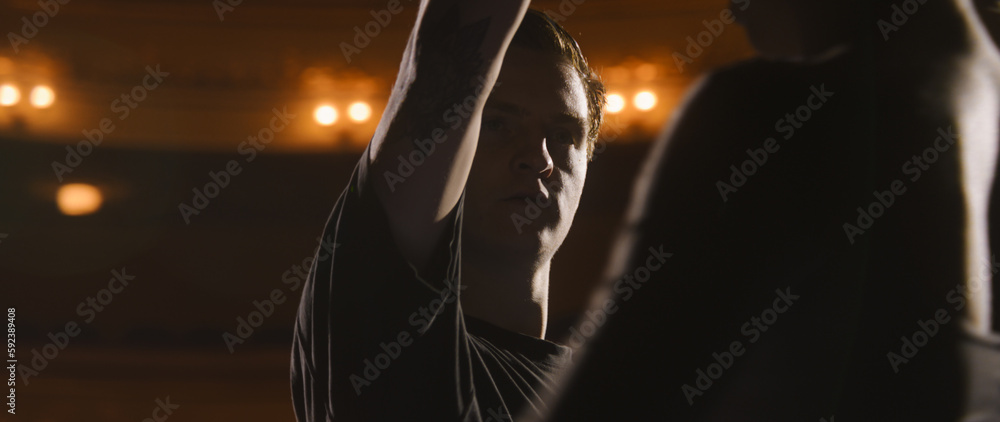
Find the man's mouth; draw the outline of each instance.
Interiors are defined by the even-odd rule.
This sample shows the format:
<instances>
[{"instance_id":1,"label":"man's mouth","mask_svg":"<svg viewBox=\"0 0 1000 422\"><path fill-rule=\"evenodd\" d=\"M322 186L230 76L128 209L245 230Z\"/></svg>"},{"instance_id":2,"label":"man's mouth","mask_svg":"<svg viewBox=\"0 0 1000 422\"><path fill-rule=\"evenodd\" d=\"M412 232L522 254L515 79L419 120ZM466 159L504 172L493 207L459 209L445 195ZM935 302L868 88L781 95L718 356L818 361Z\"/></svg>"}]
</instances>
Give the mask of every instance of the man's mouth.
<instances>
[{"instance_id":1,"label":"man's mouth","mask_svg":"<svg viewBox=\"0 0 1000 422\"><path fill-rule=\"evenodd\" d=\"M549 196L548 192L543 191L539 189L534 190L527 190L519 191L510 196L503 199L502 201L511 201L522 202L526 199L533 201L548 202Z\"/></svg>"}]
</instances>

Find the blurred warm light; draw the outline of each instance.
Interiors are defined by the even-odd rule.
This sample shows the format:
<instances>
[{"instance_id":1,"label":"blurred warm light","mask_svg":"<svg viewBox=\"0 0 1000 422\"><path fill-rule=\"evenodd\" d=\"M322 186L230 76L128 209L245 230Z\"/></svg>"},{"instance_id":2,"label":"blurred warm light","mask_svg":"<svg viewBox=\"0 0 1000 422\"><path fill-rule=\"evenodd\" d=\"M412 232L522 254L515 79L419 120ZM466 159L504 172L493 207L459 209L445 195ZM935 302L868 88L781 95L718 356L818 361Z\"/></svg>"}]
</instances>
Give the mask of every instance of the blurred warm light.
<instances>
[{"instance_id":1,"label":"blurred warm light","mask_svg":"<svg viewBox=\"0 0 1000 422\"><path fill-rule=\"evenodd\" d=\"M91 214L97 211L102 204L103 200L102 195L99 189L92 185L80 183L65 184L59 188L56 197L56 201L60 210L64 215L73 216L77 216Z\"/></svg>"},{"instance_id":2,"label":"blurred warm light","mask_svg":"<svg viewBox=\"0 0 1000 422\"><path fill-rule=\"evenodd\" d=\"M644 111L650 110L656 106L657 100L656 95L651 92L647 91L643 91L636 95L634 99L634 103L637 108Z\"/></svg>"},{"instance_id":3,"label":"blurred warm light","mask_svg":"<svg viewBox=\"0 0 1000 422\"><path fill-rule=\"evenodd\" d=\"M635 72L635 76L639 81L648 82L655 80L657 76L658 72L657 66L653 64L649 63L645 63L636 67Z\"/></svg>"},{"instance_id":4,"label":"blurred warm light","mask_svg":"<svg viewBox=\"0 0 1000 422\"><path fill-rule=\"evenodd\" d=\"M10 84L5 84L0 87L0 105L5 106L12 106L18 103L20 99L20 91L14 86Z\"/></svg>"},{"instance_id":5,"label":"blurred warm light","mask_svg":"<svg viewBox=\"0 0 1000 422\"><path fill-rule=\"evenodd\" d=\"M603 75L607 80L608 82L615 83L624 83L629 81L630 77L630 71L627 67L621 66L613 66L615 67L610 67L604 70Z\"/></svg>"},{"instance_id":6,"label":"blurred warm light","mask_svg":"<svg viewBox=\"0 0 1000 422\"><path fill-rule=\"evenodd\" d=\"M620 112L625 108L626 102L623 96L614 93L607 96L606 111L612 114L616 114Z\"/></svg>"},{"instance_id":7,"label":"blurred warm light","mask_svg":"<svg viewBox=\"0 0 1000 422\"><path fill-rule=\"evenodd\" d=\"M34 87L30 95L30 101L33 106L37 108L46 108L52 105L55 99L55 93L50 87L43 85Z\"/></svg>"},{"instance_id":8,"label":"blurred warm light","mask_svg":"<svg viewBox=\"0 0 1000 422\"><path fill-rule=\"evenodd\" d=\"M349 107L348 114L351 119L356 122L365 122L371 117L372 113L372 109L367 103L363 102L355 102Z\"/></svg>"},{"instance_id":9,"label":"blurred warm light","mask_svg":"<svg viewBox=\"0 0 1000 422\"><path fill-rule=\"evenodd\" d=\"M0 56L0 75L13 73L14 69L14 61L7 57Z\"/></svg>"},{"instance_id":10,"label":"blurred warm light","mask_svg":"<svg viewBox=\"0 0 1000 422\"><path fill-rule=\"evenodd\" d=\"M314 117L317 122L322 125L327 126L334 124L338 119L338 115L337 110L333 107L328 105L324 105L319 107L315 110Z\"/></svg>"}]
</instances>

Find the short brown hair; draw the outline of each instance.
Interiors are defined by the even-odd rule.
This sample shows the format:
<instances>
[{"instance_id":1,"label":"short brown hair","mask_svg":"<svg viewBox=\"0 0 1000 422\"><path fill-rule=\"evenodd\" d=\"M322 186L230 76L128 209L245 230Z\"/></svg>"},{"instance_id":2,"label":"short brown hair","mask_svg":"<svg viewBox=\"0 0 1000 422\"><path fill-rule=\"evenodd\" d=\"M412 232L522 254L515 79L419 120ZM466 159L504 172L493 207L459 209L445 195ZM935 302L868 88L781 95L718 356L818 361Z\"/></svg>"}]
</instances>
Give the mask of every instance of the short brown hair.
<instances>
[{"instance_id":1,"label":"short brown hair","mask_svg":"<svg viewBox=\"0 0 1000 422\"><path fill-rule=\"evenodd\" d=\"M588 159L592 159L595 145L604 117L604 110L606 99L606 91L604 85L596 73L591 70L579 46L573 37L558 23L542 12L529 8L510 45L553 54L567 61L578 73L586 91L588 106L588 118L590 125L588 135Z\"/></svg>"}]
</instances>

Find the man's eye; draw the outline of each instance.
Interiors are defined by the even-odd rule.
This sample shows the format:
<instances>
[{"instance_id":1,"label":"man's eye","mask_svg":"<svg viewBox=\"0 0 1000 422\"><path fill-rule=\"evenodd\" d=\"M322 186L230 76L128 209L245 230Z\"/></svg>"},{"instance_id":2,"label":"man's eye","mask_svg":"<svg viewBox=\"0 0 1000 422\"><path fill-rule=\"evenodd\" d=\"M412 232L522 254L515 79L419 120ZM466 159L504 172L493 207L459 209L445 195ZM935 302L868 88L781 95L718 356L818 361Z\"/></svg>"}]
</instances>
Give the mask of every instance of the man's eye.
<instances>
[{"instance_id":1,"label":"man's eye","mask_svg":"<svg viewBox=\"0 0 1000 422\"><path fill-rule=\"evenodd\" d=\"M568 131L556 131L552 136L553 140L554 140L558 143L563 144L575 144L576 139L574 135Z\"/></svg>"},{"instance_id":2,"label":"man's eye","mask_svg":"<svg viewBox=\"0 0 1000 422\"><path fill-rule=\"evenodd\" d=\"M507 129L506 122L498 118L492 119L485 119L483 122L483 129L490 131L497 132L503 131Z\"/></svg>"}]
</instances>

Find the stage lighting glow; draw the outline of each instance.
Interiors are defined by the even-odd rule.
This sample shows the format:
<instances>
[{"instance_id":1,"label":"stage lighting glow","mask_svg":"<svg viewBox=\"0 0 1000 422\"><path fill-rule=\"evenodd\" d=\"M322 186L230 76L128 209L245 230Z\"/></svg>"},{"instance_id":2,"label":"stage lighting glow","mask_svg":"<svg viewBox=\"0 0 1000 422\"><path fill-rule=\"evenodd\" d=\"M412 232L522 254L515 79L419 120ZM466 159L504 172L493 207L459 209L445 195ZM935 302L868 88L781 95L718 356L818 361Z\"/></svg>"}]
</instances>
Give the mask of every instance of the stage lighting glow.
<instances>
[{"instance_id":1,"label":"stage lighting glow","mask_svg":"<svg viewBox=\"0 0 1000 422\"><path fill-rule=\"evenodd\" d=\"M622 111L625 107L626 103L624 97L619 94L614 94L614 93L607 96L607 101L606 108L607 112L612 114L616 114Z\"/></svg>"},{"instance_id":2,"label":"stage lighting glow","mask_svg":"<svg viewBox=\"0 0 1000 422\"><path fill-rule=\"evenodd\" d=\"M0 105L5 106L12 106L16 104L20 101L20 92L17 87L10 84L0 85Z\"/></svg>"},{"instance_id":3,"label":"stage lighting glow","mask_svg":"<svg viewBox=\"0 0 1000 422\"><path fill-rule=\"evenodd\" d=\"M328 105L324 105L319 107L315 110L314 117L315 119L320 125L327 126L333 125L338 120L339 116L337 110L333 107Z\"/></svg>"},{"instance_id":4,"label":"stage lighting glow","mask_svg":"<svg viewBox=\"0 0 1000 422\"><path fill-rule=\"evenodd\" d=\"M636 95L634 99L634 105L639 109L645 111L651 110L657 103L657 99L656 95L651 92L647 91L643 91Z\"/></svg>"},{"instance_id":5,"label":"stage lighting glow","mask_svg":"<svg viewBox=\"0 0 1000 422\"><path fill-rule=\"evenodd\" d=\"M348 114L351 119L356 122L365 122L371 117L372 113L372 108L365 102L358 101L354 103L349 107Z\"/></svg>"},{"instance_id":6,"label":"stage lighting glow","mask_svg":"<svg viewBox=\"0 0 1000 422\"><path fill-rule=\"evenodd\" d=\"M59 209L64 215L71 216L80 216L94 213L101 207L103 200L102 194L98 188L92 185L80 183L72 183L61 186L57 192L56 199L57 205Z\"/></svg>"},{"instance_id":7,"label":"stage lighting glow","mask_svg":"<svg viewBox=\"0 0 1000 422\"><path fill-rule=\"evenodd\" d=\"M639 66L635 69L635 76L639 81L648 82L654 81L658 75L658 70L655 64L646 63Z\"/></svg>"},{"instance_id":8,"label":"stage lighting glow","mask_svg":"<svg viewBox=\"0 0 1000 422\"><path fill-rule=\"evenodd\" d=\"M43 85L34 87L30 95L30 103L36 108L42 109L50 106L54 103L55 97L55 93L50 87Z\"/></svg>"}]
</instances>

